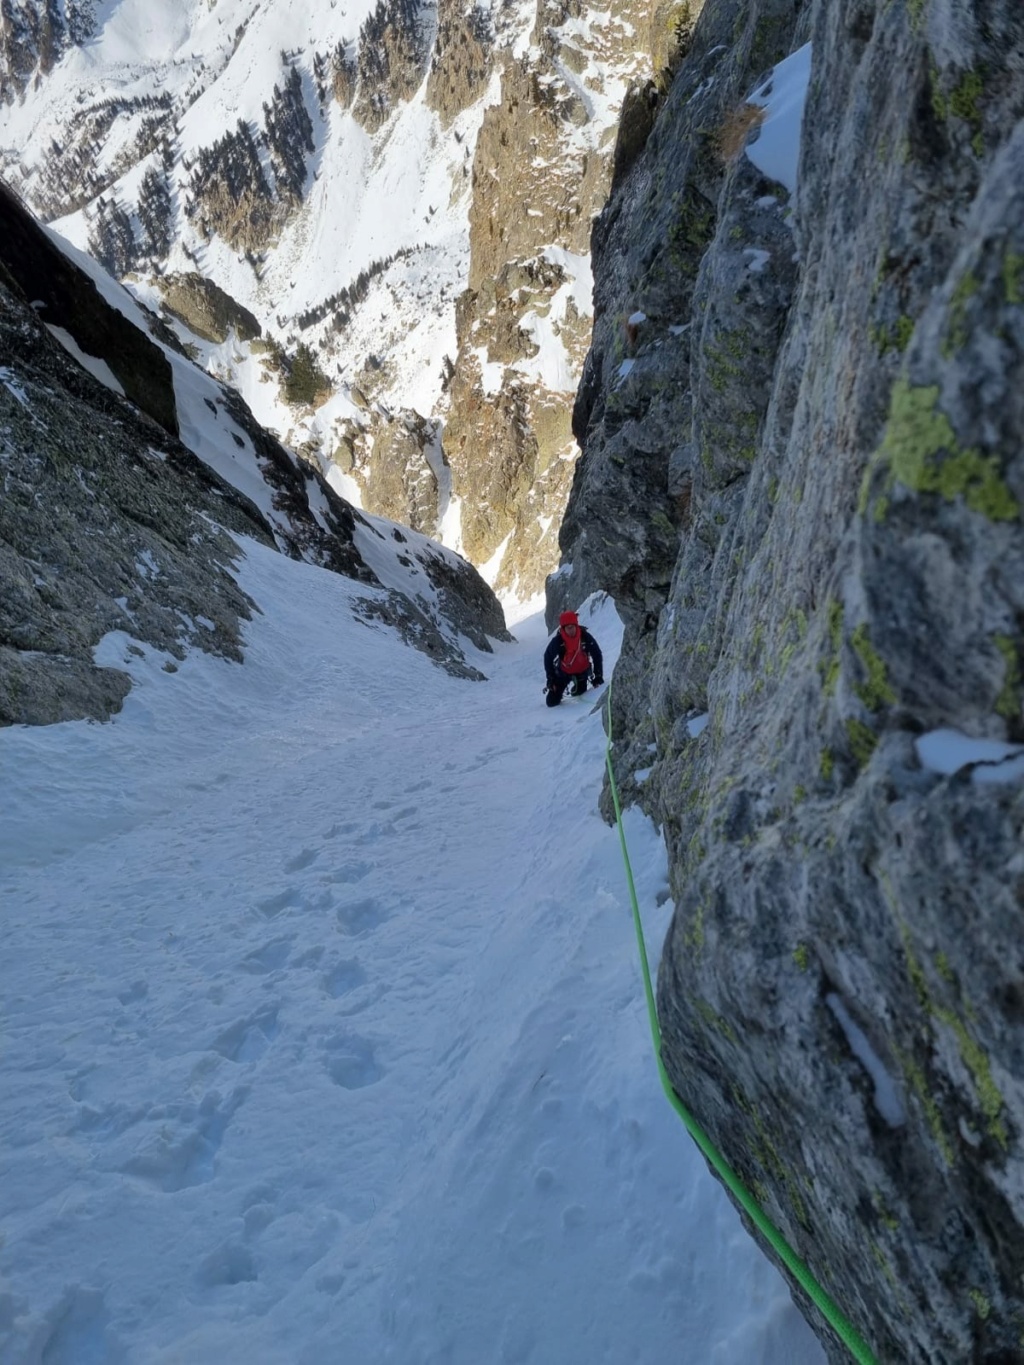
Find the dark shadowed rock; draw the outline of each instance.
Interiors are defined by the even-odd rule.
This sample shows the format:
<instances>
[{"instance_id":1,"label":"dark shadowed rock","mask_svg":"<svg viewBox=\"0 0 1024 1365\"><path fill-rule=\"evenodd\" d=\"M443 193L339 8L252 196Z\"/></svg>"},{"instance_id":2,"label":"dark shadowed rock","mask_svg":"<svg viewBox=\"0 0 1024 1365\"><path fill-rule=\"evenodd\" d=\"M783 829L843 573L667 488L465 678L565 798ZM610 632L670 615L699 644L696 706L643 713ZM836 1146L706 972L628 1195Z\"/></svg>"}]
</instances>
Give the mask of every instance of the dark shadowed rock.
<instances>
[{"instance_id":1,"label":"dark shadowed rock","mask_svg":"<svg viewBox=\"0 0 1024 1365\"><path fill-rule=\"evenodd\" d=\"M0 529L0 724L36 724L85 717L103 719L119 708L130 683L126 673L94 666L91 650L108 631L121 630L179 658L190 645L240 660L242 623L251 607L228 570L239 552L228 530L273 543L261 513L161 428L95 381L55 344L22 297L0 285L0 470L3 478Z\"/></svg>"},{"instance_id":2,"label":"dark shadowed rock","mask_svg":"<svg viewBox=\"0 0 1024 1365\"><path fill-rule=\"evenodd\" d=\"M86 354L104 358L129 399L172 434L177 434L177 417L170 366L162 350L121 313L107 305L94 285L38 225L6 184L0 181L0 257L10 275L47 324L67 330Z\"/></svg>"}]
</instances>

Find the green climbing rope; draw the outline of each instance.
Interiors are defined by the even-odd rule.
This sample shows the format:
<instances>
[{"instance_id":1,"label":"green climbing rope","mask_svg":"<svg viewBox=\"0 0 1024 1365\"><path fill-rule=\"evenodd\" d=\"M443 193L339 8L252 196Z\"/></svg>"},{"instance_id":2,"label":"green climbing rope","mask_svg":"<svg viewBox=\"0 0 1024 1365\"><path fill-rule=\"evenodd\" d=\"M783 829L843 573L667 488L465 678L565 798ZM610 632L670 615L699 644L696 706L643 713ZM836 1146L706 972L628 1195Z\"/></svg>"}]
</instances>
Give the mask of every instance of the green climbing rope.
<instances>
[{"instance_id":1,"label":"green climbing rope","mask_svg":"<svg viewBox=\"0 0 1024 1365\"><path fill-rule=\"evenodd\" d=\"M849 1320L765 1213L675 1091L662 1060L662 1041L637 895L624 831L620 801L612 763L611 688L609 684L606 706L606 766L626 873L657 1067L665 1093L705 1158L773 1250L842 1341L858 1365L878 1365L877 1358Z\"/></svg>"}]
</instances>

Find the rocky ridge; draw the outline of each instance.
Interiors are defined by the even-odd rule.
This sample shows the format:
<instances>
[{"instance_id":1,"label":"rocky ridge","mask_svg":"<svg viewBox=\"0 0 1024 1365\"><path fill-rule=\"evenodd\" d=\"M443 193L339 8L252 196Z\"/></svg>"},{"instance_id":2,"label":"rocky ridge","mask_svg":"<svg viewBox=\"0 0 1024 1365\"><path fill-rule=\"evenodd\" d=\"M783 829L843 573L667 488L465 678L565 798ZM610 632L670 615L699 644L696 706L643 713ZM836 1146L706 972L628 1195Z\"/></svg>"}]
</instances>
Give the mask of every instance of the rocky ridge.
<instances>
[{"instance_id":1,"label":"rocky ridge","mask_svg":"<svg viewBox=\"0 0 1024 1365\"><path fill-rule=\"evenodd\" d=\"M709 0L644 146L618 183L594 230L595 328L573 417L582 450L561 534L563 565L548 585L550 614L598 589L613 593L627 632L614 683L615 769L627 799L640 802L665 831L676 908L658 979L665 1062L677 1091L882 1361L1007 1364L1024 1354L1024 1020L1020 921L1024 900L1024 785L996 757L1024 739L1024 459L1024 198L1024 20L1012 4ZM811 57L795 193L761 168L774 87L793 78L772 67L809 43ZM949 729L965 735L965 757L946 767L929 757ZM836 1362L848 1357L812 1305L802 1305Z\"/></svg>"},{"instance_id":2,"label":"rocky ridge","mask_svg":"<svg viewBox=\"0 0 1024 1365\"><path fill-rule=\"evenodd\" d=\"M118 309L32 219L13 194L0 183L0 579L0 724L39 724L84 717L104 719L119 708L130 684L126 672L96 665L93 651L103 636L117 631L179 659L192 646L242 661L243 625L254 605L238 589L230 570L241 552L229 533L250 536L353 579L366 589L353 608L368 622L383 622L458 677L481 677L464 659L461 636L489 651L489 638L507 638L500 607L479 576L458 557L413 532L355 511L257 425L239 396L195 372L201 403L183 411L180 384L189 365L152 317L153 337ZM211 468L208 450L218 449L219 442L237 453Z\"/></svg>"}]
</instances>

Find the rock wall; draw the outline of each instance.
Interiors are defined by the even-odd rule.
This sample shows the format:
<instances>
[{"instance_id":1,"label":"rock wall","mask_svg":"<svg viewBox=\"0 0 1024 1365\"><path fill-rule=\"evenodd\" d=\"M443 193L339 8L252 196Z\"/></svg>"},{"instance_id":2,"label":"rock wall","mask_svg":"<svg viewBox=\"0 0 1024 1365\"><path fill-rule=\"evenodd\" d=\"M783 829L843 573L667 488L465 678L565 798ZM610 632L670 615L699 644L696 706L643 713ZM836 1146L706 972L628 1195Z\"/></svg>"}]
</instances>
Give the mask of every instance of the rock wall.
<instances>
[{"instance_id":1,"label":"rock wall","mask_svg":"<svg viewBox=\"0 0 1024 1365\"><path fill-rule=\"evenodd\" d=\"M473 157L469 279L457 309L458 348L443 441L456 492L462 500L463 548L479 564L504 547L497 583L526 595L539 590L555 556L550 526L560 521L576 460L566 397L582 367L590 330L587 264L591 223L607 194L612 174L615 123L604 112L605 91L625 72L647 70L647 57L636 51L635 34L647 12L645 6L623 0L602 11L540 0L529 47L502 55L501 99L486 110ZM581 308L572 285L582 276L584 303ZM561 364L544 363L553 348Z\"/></svg>"},{"instance_id":2,"label":"rock wall","mask_svg":"<svg viewBox=\"0 0 1024 1365\"><path fill-rule=\"evenodd\" d=\"M551 614L599 588L612 592L627 625L613 696L618 781L663 827L676 907L658 976L665 1061L676 1089L883 1361L1004 1363L1024 1359L1024 957L1024 782L988 764L941 774L920 741L948 727L976 741L1021 742L1024 620L1024 16L1015 3L938 0L708 0L647 140L619 181L594 231L595 329L573 418L583 448L561 534L563 566L548 587ZM810 41L812 57L795 194L755 165L769 122L747 104L776 61ZM847 1357L814 1308L802 1304L836 1362Z\"/></svg>"}]
</instances>

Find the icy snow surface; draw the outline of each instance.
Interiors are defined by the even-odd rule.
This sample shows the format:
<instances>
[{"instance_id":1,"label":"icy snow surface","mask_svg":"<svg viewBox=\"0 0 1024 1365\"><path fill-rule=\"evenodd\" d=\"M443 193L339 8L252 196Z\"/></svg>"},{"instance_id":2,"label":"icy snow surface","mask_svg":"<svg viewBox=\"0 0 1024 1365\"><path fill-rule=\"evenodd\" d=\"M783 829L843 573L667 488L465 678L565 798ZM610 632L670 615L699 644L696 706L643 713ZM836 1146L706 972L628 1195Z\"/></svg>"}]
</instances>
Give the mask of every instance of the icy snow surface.
<instances>
[{"instance_id":1,"label":"icy snow surface","mask_svg":"<svg viewBox=\"0 0 1024 1365\"><path fill-rule=\"evenodd\" d=\"M768 80L749 97L749 103L764 107L766 112L757 137L745 149L747 157L767 176L785 186L792 193L796 191L802 121L811 69L811 44L807 43L777 65Z\"/></svg>"},{"instance_id":2,"label":"icy snow surface","mask_svg":"<svg viewBox=\"0 0 1024 1365\"><path fill-rule=\"evenodd\" d=\"M0 730L0 898L5 912L0 978L0 1362L60 1365L331 1365L626 1362L686 1365L820 1365L824 1355L661 1095L651 1049L616 836L596 815L604 737L590 698L543 707L540 617L522 623L517 644L472 657L489 682L453 680L385 628L356 621L348 604L366 589L248 543L239 581L258 604L242 667L194 653L172 674L160 655L120 634L106 636L97 657L129 667L137 683L113 722ZM655 830L634 810L625 821L653 955L668 919L665 858ZM614 661L622 630L607 607L584 617Z\"/></svg>"},{"instance_id":3,"label":"icy snow surface","mask_svg":"<svg viewBox=\"0 0 1024 1365\"><path fill-rule=\"evenodd\" d=\"M1024 777L1024 746L1013 744L998 740L973 738L949 727L929 732L915 740L915 749L922 767L950 776L968 765L975 765L970 776L975 784L989 784L1013 781Z\"/></svg>"},{"instance_id":4,"label":"icy snow surface","mask_svg":"<svg viewBox=\"0 0 1024 1365\"><path fill-rule=\"evenodd\" d=\"M906 1122L906 1115L896 1084L862 1030L853 1019L841 998L833 992L826 995L825 1002L841 1026L852 1051L864 1067L873 1083L875 1107L890 1127L900 1127Z\"/></svg>"}]
</instances>

